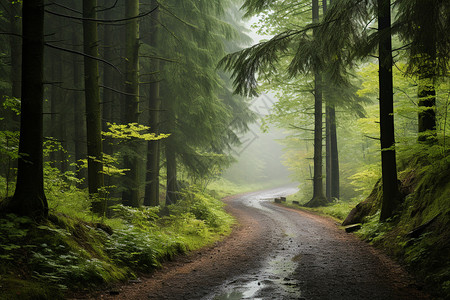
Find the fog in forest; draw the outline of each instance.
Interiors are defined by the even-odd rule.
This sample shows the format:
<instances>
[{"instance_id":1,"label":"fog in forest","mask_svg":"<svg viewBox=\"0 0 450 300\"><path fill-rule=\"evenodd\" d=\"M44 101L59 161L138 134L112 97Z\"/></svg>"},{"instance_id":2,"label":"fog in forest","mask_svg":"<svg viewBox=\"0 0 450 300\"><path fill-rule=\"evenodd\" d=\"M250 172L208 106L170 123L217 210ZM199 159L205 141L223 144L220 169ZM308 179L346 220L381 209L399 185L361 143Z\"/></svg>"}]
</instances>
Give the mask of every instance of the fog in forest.
<instances>
[{"instance_id":1,"label":"fog in forest","mask_svg":"<svg viewBox=\"0 0 450 300\"><path fill-rule=\"evenodd\" d=\"M450 299L450 238L450 72L450 0L323 0L146 0L0 0L0 299L61 299L101 289L115 299L220 299L211 296L230 282L238 286L224 291L225 299L236 291L246 299L330 299L337 295L346 299L369 299L368 294L390 291L373 284L372 278L382 279L402 290L395 279L410 277L388 272L378 273L378 258L366 263L358 257L375 252L352 247L358 239L334 224L339 220L347 232L359 230L358 237L401 262L421 284L405 283L407 296L381 295L372 299L432 299L414 297L409 288L425 289L438 299ZM185 257L173 264L183 269L180 274L166 268L166 262L181 254ZM303 210L333 216L329 227ZM355 284L347 296L334 288ZM115 287L126 282L136 295ZM157 269L166 270L175 277L159 277ZM80 299L106 299L98 293ZM254 286L256 292L250 295L244 289ZM346 274L345 284L336 274Z\"/></svg>"},{"instance_id":2,"label":"fog in forest","mask_svg":"<svg viewBox=\"0 0 450 300\"><path fill-rule=\"evenodd\" d=\"M271 111L276 98L263 94L253 99L250 108L257 116L257 120L249 126L249 131L240 137L242 144L234 148L232 153L236 160L223 174L226 179L239 184L252 184L256 183L277 184L284 184L290 182L290 174L288 169L283 163L283 147L280 142L285 136L282 130L266 124L264 119Z\"/></svg>"},{"instance_id":3,"label":"fog in forest","mask_svg":"<svg viewBox=\"0 0 450 300\"><path fill-rule=\"evenodd\" d=\"M290 172L283 158L284 148L282 141L286 136L283 129L279 129L267 122L267 116L270 115L274 104L277 100L274 95L262 93L251 100L250 109L256 114L257 118L255 122L249 126L249 131L241 136L240 136L242 144L232 150L232 154L236 160L231 166L224 171L223 177L233 182L240 184L244 184L263 183L271 185L281 185L292 181ZM252 40L252 45L271 38L271 36L258 34L257 30L255 26L259 20L256 16L244 21L248 31L246 33Z\"/></svg>"}]
</instances>

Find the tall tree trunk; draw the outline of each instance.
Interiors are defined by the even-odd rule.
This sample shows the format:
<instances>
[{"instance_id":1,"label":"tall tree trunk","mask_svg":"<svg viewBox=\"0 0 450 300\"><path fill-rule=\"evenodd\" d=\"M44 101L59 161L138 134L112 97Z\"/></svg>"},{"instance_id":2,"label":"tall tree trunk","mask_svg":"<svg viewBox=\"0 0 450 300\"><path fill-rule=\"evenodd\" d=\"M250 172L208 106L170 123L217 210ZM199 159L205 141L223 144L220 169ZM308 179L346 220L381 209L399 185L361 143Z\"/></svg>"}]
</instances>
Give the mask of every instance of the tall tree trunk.
<instances>
[{"instance_id":1,"label":"tall tree trunk","mask_svg":"<svg viewBox=\"0 0 450 300\"><path fill-rule=\"evenodd\" d=\"M331 160L331 125L329 109L329 102L327 99L326 108L326 131L325 129L326 135L326 160L325 158L326 164L326 185L325 183L326 189L326 197L329 202L333 201L332 200L331 191L332 173Z\"/></svg>"},{"instance_id":2,"label":"tall tree trunk","mask_svg":"<svg viewBox=\"0 0 450 300\"><path fill-rule=\"evenodd\" d=\"M83 180L83 183L78 185L79 189L86 187L86 172L82 165L81 160L85 159L87 158L86 137L85 132L86 134L85 106L80 91L83 89L82 80L83 73L82 66L77 56L72 56L72 69L74 89L72 93L72 97L74 120L74 147L77 179ZM81 45L81 40L76 29L74 29L72 33L72 43L75 45Z\"/></svg>"},{"instance_id":3,"label":"tall tree trunk","mask_svg":"<svg viewBox=\"0 0 450 300\"><path fill-rule=\"evenodd\" d=\"M334 198L339 198L340 194L339 189L339 156L337 144L336 119L336 110L335 105L331 99L327 99L326 104L326 109L325 113L326 117L326 177L326 196L329 202ZM323 14L327 13L327 6L328 8L327 0L322 0ZM332 1L330 1L331 6Z\"/></svg>"},{"instance_id":4,"label":"tall tree trunk","mask_svg":"<svg viewBox=\"0 0 450 300\"><path fill-rule=\"evenodd\" d=\"M336 113L334 104L330 103L329 109L330 129L330 152L331 160L330 158L331 172L331 198L340 199L340 178L339 157L337 139Z\"/></svg>"},{"instance_id":5,"label":"tall tree trunk","mask_svg":"<svg viewBox=\"0 0 450 300\"><path fill-rule=\"evenodd\" d=\"M113 123L113 116L112 112L115 98L115 94L110 88L114 88L114 78L115 73L104 69L103 76L103 82L104 86L108 88L103 88L103 123L103 131L107 131L107 127L106 123L109 122ZM115 41L114 34L114 30L115 26L109 26L105 25L103 29L103 56L105 60L109 62L113 62L115 58L113 47ZM104 142L103 147L104 153L112 155L113 151L110 141L107 138ZM116 15L112 13L112 9L104 10L103 18L107 20L108 19L113 19ZM107 1L104 1L106 6Z\"/></svg>"},{"instance_id":6,"label":"tall tree trunk","mask_svg":"<svg viewBox=\"0 0 450 300\"><path fill-rule=\"evenodd\" d=\"M19 151L20 157L18 161L18 172L16 188L14 196L8 201L3 201L4 209L20 215L24 215L34 217L47 217L48 213L48 206L43 186L43 72L44 36L43 32L44 22L44 0L23 0L22 18L23 22L22 41L22 84L21 93L22 97Z\"/></svg>"},{"instance_id":7,"label":"tall tree trunk","mask_svg":"<svg viewBox=\"0 0 450 300\"><path fill-rule=\"evenodd\" d=\"M126 123L139 123L139 27L138 18L127 21L126 28L126 83L125 87L127 95L126 100L127 109L126 110ZM141 162L138 156L137 152L140 142L131 140L129 144L131 151L124 158L125 168L130 170L126 173L125 184L125 190L122 196L122 200L125 205L136 207L140 207L139 188L139 169ZM132 18L139 15L139 0L127 1L125 16L127 18Z\"/></svg>"},{"instance_id":8,"label":"tall tree trunk","mask_svg":"<svg viewBox=\"0 0 450 300\"><path fill-rule=\"evenodd\" d=\"M176 134L172 133L172 135L165 139L165 146L166 168L166 206L177 202L178 198L177 192L178 192L177 172L176 151ZM174 130L172 129L176 127L176 115L174 110L174 106L173 99L165 99L164 103L165 115L165 124L166 128Z\"/></svg>"},{"instance_id":9,"label":"tall tree trunk","mask_svg":"<svg viewBox=\"0 0 450 300\"><path fill-rule=\"evenodd\" d=\"M394 128L393 103L393 85L392 68L393 62L392 55L391 32L391 17L390 0L378 0L378 29L381 34L379 44L379 83L380 119L382 174L383 190L383 198L380 219L383 221L391 217L398 203L399 192L398 188Z\"/></svg>"},{"instance_id":10,"label":"tall tree trunk","mask_svg":"<svg viewBox=\"0 0 450 300\"><path fill-rule=\"evenodd\" d=\"M58 142L57 134L58 128L61 124L58 124L57 99L58 88L54 85L52 85L50 93L50 111L51 115L50 116L49 133L46 133L46 135L49 134L54 142ZM58 67L61 63L60 59L58 54L52 52L51 57L52 57L51 62L51 70L49 75L46 75L50 78L52 78L52 81L55 82L54 77L59 77L58 71ZM49 157L51 166L56 168L58 167L57 160L57 153L58 149L53 149Z\"/></svg>"},{"instance_id":11,"label":"tall tree trunk","mask_svg":"<svg viewBox=\"0 0 450 300\"><path fill-rule=\"evenodd\" d=\"M326 137L326 185L325 183L326 189L326 197L329 202L333 201L332 200L331 192L332 178L332 169L331 162L332 158L331 149L331 131L330 110L330 97L326 97L326 113L325 111L326 119L326 131L325 129ZM322 5L323 13L325 16L327 9L327 0L322 0Z\"/></svg>"},{"instance_id":12,"label":"tall tree trunk","mask_svg":"<svg viewBox=\"0 0 450 300\"><path fill-rule=\"evenodd\" d=\"M16 35L21 35L21 19L20 17L21 3L17 1L13 2L11 0L10 5L9 21L10 23L10 32L14 34L9 37L10 44L11 58L11 74L10 76L12 85L11 92L11 96L17 98L21 98L21 51L22 53L21 47L22 43L21 38Z\"/></svg>"},{"instance_id":13,"label":"tall tree trunk","mask_svg":"<svg viewBox=\"0 0 450 300\"><path fill-rule=\"evenodd\" d=\"M334 198L340 198L340 186L339 167L339 163L337 141L336 120L335 105L332 100L328 99L326 105L326 198L330 201ZM327 0L323 0L323 11L324 16L327 10ZM331 6L332 1L330 1Z\"/></svg>"},{"instance_id":14,"label":"tall tree trunk","mask_svg":"<svg viewBox=\"0 0 450 300\"><path fill-rule=\"evenodd\" d=\"M104 197L102 189L104 186L102 144L101 127L102 129L101 118L101 110L99 90L99 80L98 61L86 56L84 58L84 67L85 89L87 142L88 166L88 185L89 193L93 198L99 197L92 205L92 210L96 213L102 215L106 213L106 201ZM96 18L97 0L83 0L83 21L84 53L92 57L98 57L98 32Z\"/></svg>"},{"instance_id":15,"label":"tall tree trunk","mask_svg":"<svg viewBox=\"0 0 450 300\"><path fill-rule=\"evenodd\" d=\"M145 190L144 205L151 206L155 206L159 205L159 182L160 160L160 141L148 141L147 162L146 183ZM159 75L160 69L160 61L157 59L152 59L152 71L155 75L152 76L149 90L149 122L150 130L155 133L159 133L160 113L161 107ZM152 15L150 33L150 45L154 48L158 47L159 31L159 9L156 9ZM157 1L153 0L152 3L152 7L157 5Z\"/></svg>"},{"instance_id":16,"label":"tall tree trunk","mask_svg":"<svg viewBox=\"0 0 450 300\"><path fill-rule=\"evenodd\" d=\"M170 140L174 137L172 136L167 139L165 148L166 162L167 176L166 205L175 204L177 201L178 184L177 179L177 171L176 154L174 146Z\"/></svg>"},{"instance_id":17,"label":"tall tree trunk","mask_svg":"<svg viewBox=\"0 0 450 300\"><path fill-rule=\"evenodd\" d=\"M435 143L437 141L436 132L436 93L435 86L436 50L435 23L437 19L437 14L435 6L431 0L423 1L417 1L418 5L417 9L421 12L420 18L417 22L416 26L422 41L419 45L420 59L418 91L418 104L419 108L418 117L418 140L421 142Z\"/></svg>"},{"instance_id":18,"label":"tall tree trunk","mask_svg":"<svg viewBox=\"0 0 450 300\"><path fill-rule=\"evenodd\" d=\"M320 70L316 67L314 67L314 110L315 108L314 115L315 120L314 125L314 165L313 188L313 198L305 205L310 207L319 206L328 203L323 192L323 157L322 153L323 133L323 120L322 95L323 91L322 82L323 79ZM312 11L313 23L319 22L319 4L318 0L312 0Z\"/></svg>"}]
</instances>

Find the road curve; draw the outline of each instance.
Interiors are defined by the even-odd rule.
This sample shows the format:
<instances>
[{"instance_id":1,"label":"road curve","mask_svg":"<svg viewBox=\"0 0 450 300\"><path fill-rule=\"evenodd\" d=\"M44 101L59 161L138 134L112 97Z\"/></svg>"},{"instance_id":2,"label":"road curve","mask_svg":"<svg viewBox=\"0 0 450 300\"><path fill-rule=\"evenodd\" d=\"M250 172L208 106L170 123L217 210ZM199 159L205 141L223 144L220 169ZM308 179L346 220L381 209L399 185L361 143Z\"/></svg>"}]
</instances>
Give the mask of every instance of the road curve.
<instances>
[{"instance_id":1,"label":"road curve","mask_svg":"<svg viewBox=\"0 0 450 300\"><path fill-rule=\"evenodd\" d=\"M115 289L113 295L108 291L92 295L86 299L198 299L204 300L241 299L305 299L312 300L341 299L350 300L431 299L418 290L413 280L395 263L369 245L346 233L333 220L305 212L281 207L272 203L273 198L291 194L296 191L294 187L283 187L224 199L227 204L227 210L237 217L239 224L231 236L209 248L179 257L148 277L143 277L141 282L131 284Z\"/></svg>"}]
</instances>

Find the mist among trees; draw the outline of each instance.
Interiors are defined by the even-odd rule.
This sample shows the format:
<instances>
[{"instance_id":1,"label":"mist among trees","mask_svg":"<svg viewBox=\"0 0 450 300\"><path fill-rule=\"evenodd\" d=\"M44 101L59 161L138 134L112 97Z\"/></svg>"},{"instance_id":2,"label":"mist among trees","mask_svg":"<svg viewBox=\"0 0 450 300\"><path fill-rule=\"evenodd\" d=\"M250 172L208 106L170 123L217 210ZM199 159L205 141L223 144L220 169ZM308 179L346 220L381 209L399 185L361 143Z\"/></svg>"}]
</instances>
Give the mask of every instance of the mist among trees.
<instances>
[{"instance_id":1,"label":"mist among trees","mask_svg":"<svg viewBox=\"0 0 450 300\"><path fill-rule=\"evenodd\" d=\"M299 192L292 198L308 208L345 209L336 214L350 224L369 223L369 240L387 223L400 232L413 231L425 224L448 225L449 120L450 2L446 0L212 0L82 0L24 0L20 1L0 0L0 210L1 216L0 257L10 268L17 259L26 274L35 274L39 281L52 280L67 288L74 270L65 266L84 265L83 271L104 282L121 280L140 265L154 267L166 258L207 245L230 233L233 221L217 198L234 193L292 182L298 183ZM410 255L428 247L420 241L402 241L395 244L418 248L402 254L416 264ZM67 237L93 236L91 253ZM41 240L39 230L60 235L51 244ZM250 31L266 36L265 40L252 42ZM67 263L59 261L63 253L70 253ZM438 242L445 233L433 235ZM103 263L93 261L101 256Z\"/></svg>"}]
</instances>

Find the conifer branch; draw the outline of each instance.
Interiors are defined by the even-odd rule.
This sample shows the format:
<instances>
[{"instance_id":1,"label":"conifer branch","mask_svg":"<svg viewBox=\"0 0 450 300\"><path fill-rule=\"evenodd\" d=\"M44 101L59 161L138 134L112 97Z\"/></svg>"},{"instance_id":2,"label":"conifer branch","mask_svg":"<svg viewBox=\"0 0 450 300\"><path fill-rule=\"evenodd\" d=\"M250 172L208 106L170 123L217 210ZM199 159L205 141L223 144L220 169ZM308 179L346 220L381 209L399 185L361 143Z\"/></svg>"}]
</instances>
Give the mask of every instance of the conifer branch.
<instances>
[{"instance_id":1,"label":"conifer branch","mask_svg":"<svg viewBox=\"0 0 450 300\"><path fill-rule=\"evenodd\" d=\"M44 44L44 45L50 48L57 49L55 50L60 50L66 52L83 56L83 57L87 57L94 60L100 61L112 67L121 74L123 74L122 73L118 67L117 67L113 64L105 60L98 57L95 57L82 52L65 48L64 48L47 43Z\"/></svg>"},{"instance_id":2,"label":"conifer branch","mask_svg":"<svg viewBox=\"0 0 450 300\"><path fill-rule=\"evenodd\" d=\"M97 19L78 17L72 16L58 13L50 11L51 10L45 10L45 12L53 15L65 18L73 19L81 21L90 21L100 23L119 23L144 17L154 12L160 6L156 6L156 7L149 11L138 15L133 17L118 19L107 20L103 19Z\"/></svg>"}]
</instances>

